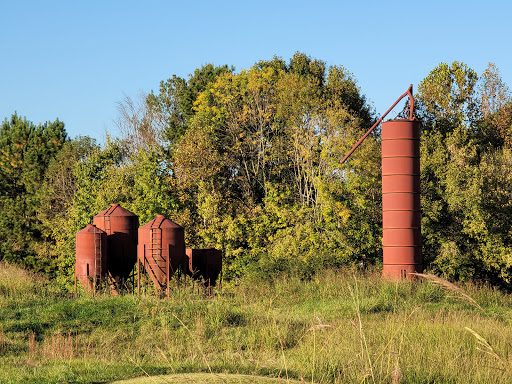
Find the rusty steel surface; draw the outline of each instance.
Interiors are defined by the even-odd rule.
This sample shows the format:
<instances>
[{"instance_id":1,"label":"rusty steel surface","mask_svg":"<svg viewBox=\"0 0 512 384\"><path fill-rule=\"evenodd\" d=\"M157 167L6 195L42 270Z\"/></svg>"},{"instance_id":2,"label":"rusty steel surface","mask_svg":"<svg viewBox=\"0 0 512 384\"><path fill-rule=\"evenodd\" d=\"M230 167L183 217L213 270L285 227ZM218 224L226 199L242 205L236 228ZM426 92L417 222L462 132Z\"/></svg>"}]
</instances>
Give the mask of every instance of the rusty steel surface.
<instances>
[{"instance_id":1,"label":"rusty steel surface","mask_svg":"<svg viewBox=\"0 0 512 384\"><path fill-rule=\"evenodd\" d=\"M420 229L421 221L421 217L418 215L413 215L411 218L410 212L415 210L411 208L412 209L398 210L394 209L392 210L388 210L383 212L383 222L387 229L398 228L413 228Z\"/></svg>"},{"instance_id":2,"label":"rusty steel surface","mask_svg":"<svg viewBox=\"0 0 512 384\"><path fill-rule=\"evenodd\" d=\"M222 269L222 251L212 248L207 248L205 249L186 249L186 253L188 261L188 267L189 273L193 276L202 278L207 286L214 286L219 276Z\"/></svg>"},{"instance_id":3,"label":"rusty steel surface","mask_svg":"<svg viewBox=\"0 0 512 384\"><path fill-rule=\"evenodd\" d=\"M154 219L138 228L138 237L139 241L137 253L138 261L142 264L155 285L160 289L168 284L170 278L183 263L185 256L185 251L184 228L161 215L157 215Z\"/></svg>"},{"instance_id":4,"label":"rusty steel surface","mask_svg":"<svg viewBox=\"0 0 512 384\"><path fill-rule=\"evenodd\" d=\"M390 280L398 280L405 279L414 280L414 273L418 273L417 266L412 264L407 265L403 264L390 264L385 266L383 270L383 278Z\"/></svg>"},{"instance_id":5,"label":"rusty steel surface","mask_svg":"<svg viewBox=\"0 0 512 384\"><path fill-rule=\"evenodd\" d=\"M382 154L385 158L390 157L388 158L401 157L419 157L419 147L416 147L413 142L409 140L401 138L403 139L397 139L389 141L386 146L382 147Z\"/></svg>"},{"instance_id":6,"label":"rusty steel surface","mask_svg":"<svg viewBox=\"0 0 512 384\"><path fill-rule=\"evenodd\" d=\"M382 124L382 189L383 197L382 201L383 217L383 276L391 279L411 278L411 273L422 272L421 233L420 178L420 123L416 120L404 119L387 121Z\"/></svg>"},{"instance_id":7,"label":"rusty steel surface","mask_svg":"<svg viewBox=\"0 0 512 384\"><path fill-rule=\"evenodd\" d=\"M389 194L382 194L382 204L388 208L386 209L391 211L404 210L418 210L419 212L421 206L420 195L413 194L407 193L395 193Z\"/></svg>"},{"instance_id":8,"label":"rusty steel surface","mask_svg":"<svg viewBox=\"0 0 512 384\"><path fill-rule=\"evenodd\" d=\"M88 225L83 229L76 233L76 252L75 275L85 289L89 291L93 291L96 285L100 283L107 273L107 233L93 225Z\"/></svg>"},{"instance_id":9,"label":"rusty steel surface","mask_svg":"<svg viewBox=\"0 0 512 384\"><path fill-rule=\"evenodd\" d=\"M138 216L127 210L118 204L112 204L109 208L94 216L93 221L94 225L106 232L108 243L108 271L112 277L125 279L129 277L137 259L137 242L139 222Z\"/></svg>"}]
</instances>

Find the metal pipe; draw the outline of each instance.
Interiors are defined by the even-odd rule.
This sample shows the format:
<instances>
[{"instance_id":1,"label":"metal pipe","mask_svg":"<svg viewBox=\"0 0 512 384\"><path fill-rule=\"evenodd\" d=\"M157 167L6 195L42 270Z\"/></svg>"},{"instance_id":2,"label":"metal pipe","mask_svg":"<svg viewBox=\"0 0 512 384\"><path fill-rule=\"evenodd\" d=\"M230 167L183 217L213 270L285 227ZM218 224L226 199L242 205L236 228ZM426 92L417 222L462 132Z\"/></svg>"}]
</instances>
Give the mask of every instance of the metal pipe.
<instances>
[{"instance_id":1,"label":"metal pipe","mask_svg":"<svg viewBox=\"0 0 512 384\"><path fill-rule=\"evenodd\" d=\"M413 119L413 115L414 101L412 93L413 89L412 83L406 92L399 97L396 101L379 119L365 134L354 146L341 161L340 165L343 164L357 148L366 138L381 122L386 116L405 96L409 96L410 105L409 112L409 119L411 120Z\"/></svg>"}]
</instances>

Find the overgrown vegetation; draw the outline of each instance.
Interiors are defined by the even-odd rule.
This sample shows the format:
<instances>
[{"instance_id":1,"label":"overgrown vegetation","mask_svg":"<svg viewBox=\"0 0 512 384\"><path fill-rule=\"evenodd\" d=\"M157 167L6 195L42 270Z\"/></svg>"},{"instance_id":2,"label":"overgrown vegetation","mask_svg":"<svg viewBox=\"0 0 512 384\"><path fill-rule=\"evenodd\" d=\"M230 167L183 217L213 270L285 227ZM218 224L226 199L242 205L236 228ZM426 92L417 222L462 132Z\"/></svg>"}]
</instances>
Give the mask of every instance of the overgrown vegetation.
<instances>
[{"instance_id":1,"label":"overgrown vegetation","mask_svg":"<svg viewBox=\"0 0 512 384\"><path fill-rule=\"evenodd\" d=\"M158 299L152 296L101 296L72 298L52 291L48 281L3 263L0 271L0 383L44 383L71 382L76 383L105 382L137 376L173 374L186 372L237 373L295 379L313 383L509 383L512 379L510 351L512 303L511 297L487 286L465 284L460 288L476 302L477 306L450 286L441 287L428 281L395 283L382 281L379 274L328 270L310 280L280 276L264 279L243 279L237 284L225 285L209 296L189 281L173 288L169 299Z\"/></svg>"},{"instance_id":2,"label":"overgrown vegetation","mask_svg":"<svg viewBox=\"0 0 512 384\"><path fill-rule=\"evenodd\" d=\"M377 117L351 74L343 66L328 66L323 62L298 52L287 62L279 58L257 62L252 68L236 73L233 67L204 65L186 79L175 76L161 83L158 91L147 94L137 101L127 98L119 103L119 126L122 138L108 138L101 147L88 137L67 138L63 123L58 121L37 126L15 114L0 128L0 258L42 272L57 280L63 289L72 290L75 234L112 203L119 203L139 216L141 224L162 213L186 228L187 247L216 247L224 252L223 278L227 281L250 275L263 277L286 272L308 278L325 269L356 265L363 268L379 264L382 256L380 156L379 133L372 134L343 166L340 159ZM509 223L512 215L512 104L509 89L501 80L498 69L492 63L480 76L463 62L441 63L419 84L416 96L417 114L423 123L421 145L422 231L426 268L453 281L482 281L510 289L512 274L512 236Z\"/></svg>"}]
</instances>

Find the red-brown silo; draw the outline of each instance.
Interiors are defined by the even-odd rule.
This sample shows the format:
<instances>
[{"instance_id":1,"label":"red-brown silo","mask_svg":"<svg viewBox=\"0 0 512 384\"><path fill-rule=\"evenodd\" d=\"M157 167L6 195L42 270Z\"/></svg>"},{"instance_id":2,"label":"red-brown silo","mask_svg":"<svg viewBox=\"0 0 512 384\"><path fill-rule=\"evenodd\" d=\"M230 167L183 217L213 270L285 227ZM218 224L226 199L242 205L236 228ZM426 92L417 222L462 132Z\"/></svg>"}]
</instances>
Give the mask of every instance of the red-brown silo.
<instances>
[{"instance_id":1,"label":"red-brown silo","mask_svg":"<svg viewBox=\"0 0 512 384\"><path fill-rule=\"evenodd\" d=\"M382 196L383 218L383 276L394 279L407 278L410 273L421 272L423 268L421 242L420 172L420 123L416 120L401 119L403 120L393 120L382 123Z\"/></svg>"},{"instance_id":2,"label":"red-brown silo","mask_svg":"<svg viewBox=\"0 0 512 384\"><path fill-rule=\"evenodd\" d=\"M212 248L207 248L205 249L186 249L186 253L188 261L188 269L192 276L202 278L207 286L215 286L217 280L222 269L222 251Z\"/></svg>"},{"instance_id":3,"label":"red-brown silo","mask_svg":"<svg viewBox=\"0 0 512 384\"><path fill-rule=\"evenodd\" d=\"M83 229L76 233L76 252L75 275L76 279L81 282L84 288L92 292L105 276L107 272L107 233L93 225L88 225Z\"/></svg>"},{"instance_id":4,"label":"red-brown silo","mask_svg":"<svg viewBox=\"0 0 512 384\"><path fill-rule=\"evenodd\" d=\"M113 278L118 279L125 279L129 277L137 259L137 245L138 229L139 225L138 216L120 206L119 204L112 204L109 208L93 217L93 223L94 225L106 232L108 244L108 271Z\"/></svg>"},{"instance_id":5,"label":"red-brown silo","mask_svg":"<svg viewBox=\"0 0 512 384\"><path fill-rule=\"evenodd\" d=\"M185 251L184 228L161 215L157 215L154 219L143 225L139 228L138 233L139 244L138 245L138 261L142 264L156 286L160 289L166 286L170 278L182 264L185 257Z\"/></svg>"}]
</instances>

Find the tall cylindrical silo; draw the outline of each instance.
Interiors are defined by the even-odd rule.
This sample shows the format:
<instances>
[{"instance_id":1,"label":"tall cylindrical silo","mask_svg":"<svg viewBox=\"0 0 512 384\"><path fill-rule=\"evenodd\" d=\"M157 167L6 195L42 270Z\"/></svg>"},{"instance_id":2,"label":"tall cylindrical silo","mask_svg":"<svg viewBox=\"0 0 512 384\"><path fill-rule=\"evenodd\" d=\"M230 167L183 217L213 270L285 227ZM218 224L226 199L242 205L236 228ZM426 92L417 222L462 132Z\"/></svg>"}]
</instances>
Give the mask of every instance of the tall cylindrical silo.
<instances>
[{"instance_id":1,"label":"tall cylindrical silo","mask_svg":"<svg viewBox=\"0 0 512 384\"><path fill-rule=\"evenodd\" d=\"M416 120L402 119L404 120L393 120L382 123L382 196L383 218L383 276L394 279L405 278L411 273L422 272L421 224L420 187L420 123Z\"/></svg>"}]
</instances>

